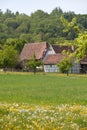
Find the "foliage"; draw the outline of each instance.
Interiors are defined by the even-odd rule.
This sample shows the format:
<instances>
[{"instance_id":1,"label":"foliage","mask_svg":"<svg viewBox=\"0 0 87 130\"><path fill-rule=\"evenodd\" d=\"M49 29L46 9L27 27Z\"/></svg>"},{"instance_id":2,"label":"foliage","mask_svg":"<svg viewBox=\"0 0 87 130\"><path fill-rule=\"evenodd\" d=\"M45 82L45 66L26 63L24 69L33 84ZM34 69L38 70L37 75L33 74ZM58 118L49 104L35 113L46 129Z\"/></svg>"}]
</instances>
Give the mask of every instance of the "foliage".
<instances>
[{"instance_id":1,"label":"foliage","mask_svg":"<svg viewBox=\"0 0 87 130\"><path fill-rule=\"evenodd\" d=\"M18 52L19 54L22 50L24 45L27 41L27 39L25 40L24 38L20 39L16 38L8 38L6 41L6 45L9 45L14 47Z\"/></svg>"},{"instance_id":2,"label":"foliage","mask_svg":"<svg viewBox=\"0 0 87 130\"><path fill-rule=\"evenodd\" d=\"M67 21L69 20L67 20L63 17L61 15L61 19L60 17L62 24L63 22L64 27L63 31L63 35L67 37L65 38L69 40L74 40L78 35L80 31L79 25L77 25L77 21L75 16L70 22Z\"/></svg>"},{"instance_id":3,"label":"foliage","mask_svg":"<svg viewBox=\"0 0 87 130\"><path fill-rule=\"evenodd\" d=\"M69 58L64 58L66 59L62 59L60 63L58 63L58 66L61 72L63 73L67 73L67 75L72 65L72 60Z\"/></svg>"},{"instance_id":4,"label":"foliage","mask_svg":"<svg viewBox=\"0 0 87 130\"><path fill-rule=\"evenodd\" d=\"M3 68L14 68L16 65L18 61L18 54L16 50L15 50L13 46L4 45L2 50L0 50L0 67Z\"/></svg>"},{"instance_id":5,"label":"foliage","mask_svg":"<svg viewBox=\"0 0 87 130\"><path fill-rule=\"evenodd\" d=\"M74 12L70 11L68 12L64 12L63 15L65 19L67 19L70 23L74 17L78 17L76 15ZM77 18L77 19L78 19L79 18Z\"/></svg>"},{"instance_id":6,"label":"foliage","mask_svg":"<svg viewBox=\"0 0 87 130\"><path fill-rule=\"evenodd\" d=\"M75 44L76 48L76 51L74 52L74 56L79 60L85 57L87 53L87 32L85 33L81 34L83 33L81 33L78 38L75 39L75 42L78 44Z\"/></svg>"},{"instance_id":7,"label":"foliage","mask_svg":"<svg viewBox=\"0 0 87 130\"><path fill-rule=\"evenodd\" d=\"M78 15L77 16L77 22L81 24L83 27L87 29L87 15L85 14L82 15L80 14Z\"/></svg>"},{"instance_id":8,"label":"foliage","mask_svg":"<svg viewBox=\"0 0 87 130\"><path fill-rule=\"evenodd\" d=\"M42 62L36 59L35 53L32 58L30 60L26 61L26 65L25 66L27 70L33 70L33 71L35 74L37 70L37 66L38 67L42 65Z\"/></svg>"},{"instance_id":9,"label":"foliage","mask_svg":"<svg viewBox=\"0 0 87 130\"><path fill-rule=\"evenodd\" d=\"M25 39L25 37L28 42L45 41L49 41L51 44L53 39L54 39L55 43L57 42L58 38L70 39L72 40L79 36L78 35L79 31L81 32L86 30L87 28L87 15L78 15L73 12L63 12L62 9L57 7L49 14L41 10L38 10L31 14L31 16L29 16L25 14L19 14L19 12L14 13L10 11L12 10L7 9L5 13L3 13L0 9L0 40L2 44L6 43L6 40L10 38L16 38L20 39L20 37ZM69 24L64 24L66 23L62 21L68 21L66 22ZM28 37L29 34L29 39ZM62 16L62 20L61 19Z\"/></svg>"}]
</instances>

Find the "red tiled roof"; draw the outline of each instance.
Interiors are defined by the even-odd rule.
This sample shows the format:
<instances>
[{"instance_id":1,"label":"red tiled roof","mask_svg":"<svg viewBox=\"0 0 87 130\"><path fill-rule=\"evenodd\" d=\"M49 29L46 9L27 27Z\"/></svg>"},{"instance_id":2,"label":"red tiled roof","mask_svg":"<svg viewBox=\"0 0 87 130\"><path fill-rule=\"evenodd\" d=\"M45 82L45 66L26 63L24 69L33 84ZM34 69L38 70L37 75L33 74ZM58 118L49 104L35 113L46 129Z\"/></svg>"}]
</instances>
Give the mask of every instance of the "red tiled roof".
<instances>
[{"instance_id":1,"label":"red tiled roof","mask_svg":"<svg viewBox=\"0 0 87 130\"><path fill-rule=\"evenodd\" d=\"M21 61L29 59L31 59L34 54L35 54L36 58L36 59L40 59L44 56L43 55L47 48L47 46L46 42L42 42L44 43L31 43L25 44L23 49L19 57Z\"/></svg>"},{"instance_id":2,"label":"red tiled roof","mask_svg":"<svg viewBox=\"0 0 87 130\"><path fill-rule=\"evenodd\" d=\"M44 61L44 64L55 64L59 63L62 59L66 57L67 56L62 54L58 53L60 54L51 54L47 55Z\"/></svg>"},{"instance_id":3,"label":"red tiled roof","mask_svg":"<svg viewBox=\"0 0 87 130\"><path fill-rule=\"evenodd\" d=\"M61 52L65 50L66 51L70 50L70 52L73 52L74 50L74 48L69 46L64 45L60 46L62 45L52 44L53 50L54 48L55 53L63 53Z\"/></svg>"}]
</instances>

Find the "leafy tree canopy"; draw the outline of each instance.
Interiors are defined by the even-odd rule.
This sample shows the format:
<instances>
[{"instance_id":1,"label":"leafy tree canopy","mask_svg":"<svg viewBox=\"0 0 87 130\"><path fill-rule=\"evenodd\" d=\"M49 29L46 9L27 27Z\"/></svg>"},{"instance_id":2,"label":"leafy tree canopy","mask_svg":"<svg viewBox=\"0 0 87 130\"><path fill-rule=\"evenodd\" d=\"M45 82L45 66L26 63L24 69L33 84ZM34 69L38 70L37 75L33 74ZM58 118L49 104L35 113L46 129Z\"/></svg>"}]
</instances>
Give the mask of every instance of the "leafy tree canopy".
<instances>
[{"instance_id":1,"label":"leafy tree canopy","mask_svg":"<svg viewBox=\"0 0 87 130\"><path fill-rule=\"evenodd\" d=\"M82 34L83 33L79 34L79 37L75 39L75 41L76 51L74 53L75 57L79 60L83 58L84 58L87 53L87 32L84 33Z\"/></svg>"},{"instance_id":2,"label":"leafy tree canopy","mask_svg":"<svg viewBox=\"0 0 87 130\"><path fill-rule=\"evenodd\" d=\"M0 51L0 67L3 68L13 68L17 65L18 59L18 54L14 47L12 46L4 45L2 49Z\"/></svg>"},{"instance_id":3,"label":"leafy tree canopy","mask_svg":"<svg viewBox=\"0 0 87 130\"><path fill-rule=\"evenodd\" d=\"M8 8L4 14L0 9L0 40L2 44L4 44L8 38L24 38L26 34L27 36L25 37L29 36L29 38L26 38L27 41L28 39L28 42L33 41L33 42L40 41L49 41L49 43L55 42L55 43L59 40L57 39L73 40L78 37L79 32L86 31L87 27L87 15L78 15L73 12L63 12L61 8L57 7L49 14L48 13L41 10L38 10L31 14L31 16L29 16L25 14L21 14L18 12L14 13L10 10Z\"/></svg>"},{"instance_id":4,"label":"leafy tree canopy","mask_svg":"<svg viewBox=\"0 0 87 130\"><path fill-rule=\"evenodd\" d=\"M72 65L72 60L69 58L66 58L62 59L62 60L58 65L58 66L60 70L60 72L65 73L68 75L70 69Z\"/></svg>"}]
</instances>

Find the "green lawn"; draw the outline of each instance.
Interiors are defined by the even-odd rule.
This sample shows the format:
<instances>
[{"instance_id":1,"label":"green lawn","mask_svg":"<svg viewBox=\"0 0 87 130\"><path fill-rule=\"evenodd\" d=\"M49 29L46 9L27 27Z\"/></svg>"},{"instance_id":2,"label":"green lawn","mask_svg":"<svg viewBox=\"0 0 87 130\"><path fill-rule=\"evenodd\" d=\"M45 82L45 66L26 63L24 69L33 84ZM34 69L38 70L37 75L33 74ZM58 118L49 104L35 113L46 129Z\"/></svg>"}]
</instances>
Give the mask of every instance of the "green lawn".
<instances>
[{"instance_id":1,"label":"green lawn","mask_svg":"<svg viewBox=\"0 0 87 130\"><path fill-rule=\"evenodd\" d=\"M47 104L49 105L54 104L52 105L63 104L75 104L73 103L80 104L87 104L87 76L78 76L74 75L70 76L55 74L35 74L37 75L31 74L23 74L8 73L4 74L0 74L0 102L13 103L25 103L43 105Z\"/></svg>"}]
</instances>

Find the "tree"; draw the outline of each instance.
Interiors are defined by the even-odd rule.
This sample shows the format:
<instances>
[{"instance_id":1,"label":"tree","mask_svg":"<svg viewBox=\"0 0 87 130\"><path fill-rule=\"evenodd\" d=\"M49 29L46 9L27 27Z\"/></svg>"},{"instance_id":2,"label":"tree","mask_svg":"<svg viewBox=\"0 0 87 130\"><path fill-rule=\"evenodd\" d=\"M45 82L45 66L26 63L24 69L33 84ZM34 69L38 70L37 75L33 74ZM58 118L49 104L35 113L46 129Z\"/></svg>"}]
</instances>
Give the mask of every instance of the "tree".
<instances>
[{"instance_id":1,"label":"tree","mask_svg":"<svg viewBox=\"0 0 87 130\"><path fill-rule=\"evenodd\" d=\"M20 36L20 38L23 42L23 40L30 43L34 42L34 37L30 34L23 34L23 32Z\"/></svg>"},{"instance_id":2,"label":"tree","mask_svg":"<svg viewBox=\"0 0 87 130\"><path fill-rule=\"evenodd\" d=\"M64 12L63 14L65 19L67 19L70 23L72 20L76 15L74 12L70 11L68 12Z\"/></svg>"},{"instance_id":3,"label":"tree","mask_svg":"<svg viewBox=\"0 0 87 130\"><path fill-rule=\"evenodd\" d=\"M70 22L67 22L69 21L64 18L65 17L60 17L60 19L64 27L63 32L63 36L66 37L67 40L73 40L77 37L78 37L79 32L80 34L80 29L78 25L77 26L77 21L75 16Z\"/></svg>"},{"instance_id":4,"label":"tree","mask_svg":"<svg viewBox=\"0 0 87 130\"><path fill-rule=\"evenodd\" d=\"M18 24L16 20L12 18L7 18L4 23L6 23L4 24L8 26L8 28L11 27L14 29L16 29L18 26Z\"/></svg>"},{"instance_id":5,"label":"tree","mask_svg":"<svg viewBox=\"0 0 87 130\"><path fill-rule=\"evenodd\" d=\"M75 39L75 43L76 49L74 53L74 56L78 59L76 60L81 60L83 58L87 55L87 32L83 34L81 34L83 33L79 34L79 37Z\"/></svg>"},{"instance_id":6,"label":"tree","mask_svg":"<svg viewBox=\"0 0 87 130\"><path fill-rule=\"evenodd\" d=\"M17 65L18 59L18 54L16 50L15 50L13 46L4 45L3 49L1 50L0 51L0 67L3 68L13 68Z\"/></svg>"},{"instance_id":7,"label":"tree","mask_svg":"<svg viewBox=\"0 0 87 130\"><path fill-rule=\"evenodd\" d=\"M81 15L80 13L77 17L77 22L82 25L86 30L87 28L87 14Z\"/></svg>"},{"instance_id":8,"label":"tree","mask_svg":"<svg viewBox=\"0 0 87 130\"><path fill-rule=\"evenodd\" d=\"M63 13L62 9L60 7L56 7L51 13L51 15L58 17L60 17Z\"/></svg>"},{"instance_id":9,"label":"tree","mask_svg":"<svg viewBox=\"0 0 87 130\"><path fill-rule=\"evenodd\" d=\"M6 45L10 45L14 47L19 53L22 51L24 45L27 41L23 39L13 38L8 38L6 41Z\"/></svg>"},{"instance_id":10,"label":"tree","mask_svg":"<svg viewBox=\"0 0 87 130\"><path fill-rule=\"evenodd\" d=\"M27 70L32 70L34 73L35 74L37 70L37 66L38 68L41 64L42 66L42 62L36 59L36 58L35 54L34 54L31 60L26 61L26 66L25 66Z\"/></svg>"},{"instance_id":11,"label":"tree","mask_svg":"<svg viewBox=\"0 0 87 130\"><path fill-rule=\"evenodd\" d=\"M72 60L68 58L63 59L59 64L58 62L58 66L61 72L63 73L67 73L67 77L68 76L69 71L72 65Z\"/></svg>"}]
</instances>

